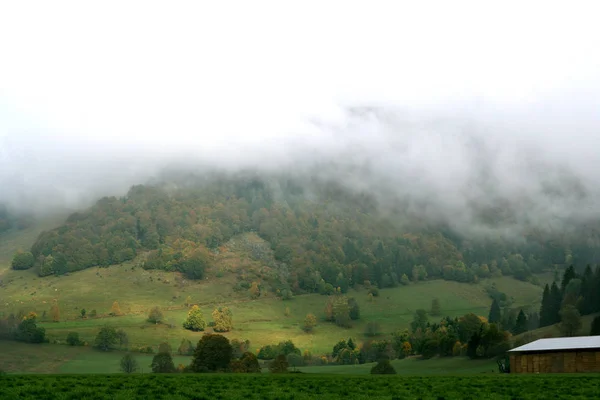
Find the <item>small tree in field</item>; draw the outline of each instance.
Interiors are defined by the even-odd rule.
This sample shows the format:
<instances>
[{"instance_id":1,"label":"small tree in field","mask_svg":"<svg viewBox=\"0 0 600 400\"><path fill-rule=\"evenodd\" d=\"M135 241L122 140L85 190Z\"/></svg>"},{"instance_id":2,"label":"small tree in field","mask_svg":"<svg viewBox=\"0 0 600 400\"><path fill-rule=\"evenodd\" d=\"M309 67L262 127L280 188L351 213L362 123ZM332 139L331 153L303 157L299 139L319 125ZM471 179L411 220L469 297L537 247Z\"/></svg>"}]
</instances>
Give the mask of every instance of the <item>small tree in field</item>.
<instances>
[{"instance_id":1,"label":"small tree in field","mask_svg":"<svg viewBox=\"0 0 600 400\"><path fill-rule=\"evenodd\" d=\"M136 359L131 354L127 353L127 354L123 356L120 362L120 368L122 372L127 373L133 373L137 371L138 369L138 364Z\"/></svg>"},{"instance_id":2,"label":"small tree in field","mask_svg":"<svg viewBox=\"0 0 600 400\"><path fill-rule=\"evenodd\" d=\"M116 331L114 327L105 326L100 329L97 335L95 341L95 346L102 351L108 351L114 347L118 342L118 336Z\"/></svg>"},{"instance_id":3,"label":"small tree in field","mask_svg":"<svg viewBox=\"0 0 600 400\"><path fill-rule=\"evenodd\" d=\"M183 326L186 329L194 331L203 331L206 326L206 322L204 321L202 313L200 309L196 304L188 312L187 319L184 321Z\"/></svg>"},{"instance_id":4,"label":"small tree in field","mask_svg":"<svg viewBox=\"0 0 600 400\"><path fill-rule=\"evenodd\" d=\"M86 315L86 311L85 309L81 309L80 314L81 314L81 318L84 319Z\"/></svg>"},{"instance_id":5,"label":"small tree in field","mask_svg":"<svg viewBox=\"0 0 600 400\"><path fill-rule=\"evenodd\" d=\"M284 373L288 372L288 367L289 365L286 356L283 354L279 354L269 365L269 369L271 373Z\"/></svg>"},{"instance_id":6,"label":"small tree in field","mask_svg":"<svg viewBox=\"0 0 600 400\"><path fill-rule=\"evenodd\" d=\"M164 317L162 312L158 306L154 306L150 311L148 317L148 322L154 323L157 324L163 321Z\"/></svg>"},{"instance_id":7,"label":"small tree in field","mask_svg":"<svg viewBox=\"0 0 600 400\"><path fill-rule=\"evenodd\" d=\"M192 301L190 296L188 295L187 297L184 305L187 307L191 306Z\"/></svg>"},{"instance_id":8,"label":"small tree in field","mask_svg":"<svg viewBox=\"0 0 600 400\"><path fill-rule=\"evenodd\" d=\"M284 311L284 315L287 317L289 317L291 314L290 308L288 307L286 307Z\"/></svg>"},{"instance_id":9,"label":"small tree in field","mask_svg":"<svg viewBox=\"0 0 600 400\"><path fill-rule=\"evenodd\" d=\"M199 341L195 350L191 366L192 371L197 372L220 371L226 370L228 367L232 358L233 349L229 341L225 336L216 334L205 334Z\"/></svg>"},{"instance_id":10,"label":"small tree in field","mask_svg":"<svg viewBox=\"0 0 600 400\"><path fill-rule=\"evenodd\" d=\"M159 353L153 357L151 368L154 373L171 373L176 371L176 368L173 362L172 357L169 353Z\"/></svg>"},{"instance_id":11,"label":"small tree in field","mask_svg":"<svg viewBox=\"0 0 600 400\"><path fill-rule=\"evenodd\" d=\"M186 339L182 339L182 341L178 349L178 354L181 355L192 355L194 351L194 348L191 342L192 341L190 341Z\"/></svg>"},{"instance_id":12,"label":"small tree in field","mask_svg":"<svg viewBox=\"0 0 600 400\"><path fill-rule=\"evenodd\" d=\"M172 353L172 349L170 345L166 342L163 342L159 344L158 352L161 353L167 353L171 354Z\"/></svg>"},{"instance_id":13,"label":"small tree in field","mask_svg":"<svg viewBox=\"0 0 600 400\"><path fill-rule=\"evenodd\" d=\"M310 313L306 315L303 326L303 330L308 333L313 331L315 326L316 326L317 322L316 318L314 314Z\"/></svg>"},{"instance_id":14,"label":"small tree in field","mask_svg":"<svg viewBox=\"0 0 600 400\"><path fill-rule=\"evenodd\" d=\"M54 301L54 302L51 308L51 313L52 321L55 322L59 322L60 320L60 312L57 301Z\"/></svg>"},{"instance_id":15,"label":"small tree in field","mask_svg":"<svg viewBox=\"0 0 600 400\"><path fill-rule=\"evenodd\" d=\"M114 316L118 316L122 315L119 304L117 301L114 301L113 306L112 304L110 315Z\"/></svg>"},{"instance_id":16,"label":"small tree in field","mask_svg":"<svg viewBox=\"0 0 600 400\"><path fill-rule=\"evenodd\" d=\"M215 332L228 332L233 329L232 314L228 307L220 307L215 309L212 314L213 320L215 324L214 328Z\"/></svg>"}]
</instances>

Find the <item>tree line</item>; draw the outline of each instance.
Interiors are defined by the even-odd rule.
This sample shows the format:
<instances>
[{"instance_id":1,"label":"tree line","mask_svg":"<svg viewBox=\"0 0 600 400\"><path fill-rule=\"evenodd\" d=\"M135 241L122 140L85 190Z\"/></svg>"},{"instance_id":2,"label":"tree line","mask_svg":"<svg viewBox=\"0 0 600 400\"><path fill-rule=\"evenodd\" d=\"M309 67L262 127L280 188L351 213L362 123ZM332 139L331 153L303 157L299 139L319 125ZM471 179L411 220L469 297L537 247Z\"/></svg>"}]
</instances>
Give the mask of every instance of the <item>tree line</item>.
<instances>
[{"instance_id":1,"label":"tree line","mask_svg":"<svg viewBox=\"0 0 600 400\"><path fill-rule=\"evenodd\" d=\"M368 194L359 196L344 192L334 186L318 188L314 197L306 195L302 187L289 180L282 181L276 190L262 179L229 179L199 185L180 186L176 189L167 189L160 186L134 186L123 198L105 197L87 210L72 214L61 227L42 233L29 251L16 253L12 264L15 269L35 268L40 276L66 273L97 266L117 265L141 256L143 268L181 272L191 279L202 279L214 263L214 253L236 235L251 232L258 234L268 245L269 258L256 249L253 254L267 269L255 272L265 287L277 293L313 293L330 294L338 288L344 293L350 288L368 281L378 288L393 287L427 279L441 278L463 282L473 282L492 276L511 275L524 280L535 280L532 274L549 266L592 257L593 249L574 243L547 240L540 236L530 235L520 244L500 240L467 241L446 229L409 228L400 234L393 218L378 217L377 208Z\"/></svg>"}]
</instances>

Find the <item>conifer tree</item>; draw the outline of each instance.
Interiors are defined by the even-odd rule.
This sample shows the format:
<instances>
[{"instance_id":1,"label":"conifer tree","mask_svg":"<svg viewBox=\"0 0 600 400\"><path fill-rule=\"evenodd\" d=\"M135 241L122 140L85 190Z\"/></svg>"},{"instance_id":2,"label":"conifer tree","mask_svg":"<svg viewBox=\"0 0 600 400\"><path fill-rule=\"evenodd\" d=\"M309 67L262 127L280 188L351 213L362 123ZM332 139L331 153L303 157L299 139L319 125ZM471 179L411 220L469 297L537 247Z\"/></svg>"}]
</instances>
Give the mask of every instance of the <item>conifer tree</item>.
<instances>
[{"instance_id":1,"label":"conifer tree","mask_svg":"<svg viewBox=\"0 0 600 400\"><path fill-rule=\"evenodd\" d=\"M561 293L565 294L565 290L568 284L572 279L576 278L577 274L575 272L573 265L570 265L565 271L562 278L561 285L560 290L561 288Z\"/></svg>"},{"instance_id":2,"label":"conifer tree","mask_svg":"<svg viewBox=\"0 0 600 400\"><path fill-rule=\"evenodd\" d=\"M500 322L501 318L501 309L495 297L494 299L491 306L488 318L488 322L491 323L496 323Z\"/></svg>"},{"instance_id":3,"label":"conifer tree","mask_svg":"<svg viewBox=\"0 0 600 400\"><path fill-rule=\"evenodd\" d=\"M552 305L550 293L550 289L548 284L546 284L543 293L542 300L542 304L540 310L540 327L548 326L552 324Z\"/></svg>"},{"instance_id":4,"label":"conifer tree","mask_svg":"<svg viewBox=\"0 0 600 400\"><path fill-rule=\"evenodd\" d=\"M554 281L550 290L550 318L551 324L559 323L561 320L560 313L562 301L562 294L560 290Z\"/></svg>"},{"instance_id":5,"label":"conifer tree","mask_svg":"<svg viewBox=\"0 0 600 400\"><path fill-rule=\"evenodd\" d=\"M527 318L522 309L521 309L517 317L515 325L513 332L516 335L523 333L527 331Z\"/></svg>"}]
</instances>

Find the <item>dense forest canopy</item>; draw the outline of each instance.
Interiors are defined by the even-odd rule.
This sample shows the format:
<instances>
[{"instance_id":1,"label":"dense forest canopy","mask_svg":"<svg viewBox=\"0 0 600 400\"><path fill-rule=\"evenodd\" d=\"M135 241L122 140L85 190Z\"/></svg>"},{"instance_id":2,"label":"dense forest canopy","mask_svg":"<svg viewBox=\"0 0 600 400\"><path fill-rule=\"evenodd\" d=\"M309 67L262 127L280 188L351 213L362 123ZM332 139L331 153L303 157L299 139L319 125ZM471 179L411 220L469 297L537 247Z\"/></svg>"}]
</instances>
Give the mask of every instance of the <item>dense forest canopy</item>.
<instances>
[{"instance_id":1,"label":"dense forest canopy","mask_svg":"<svg viewBox=\"0 0 600 400\"><path fill-rule=\"evenodd\" d=\"M494 275L512 275L521 280L533 279L532 274L558 265L595 263L599 248L589 228L569 240L556 236L545 236L534 231L523 238L465 238L443 224L432 225L404 211L380 213L376 199L368 194L351 193L332 182L323 183L302 181L280 177L268 179L252 175L213 178L187 176L174 181L135 186L122 198L104 197L87 210L70 215L65 224L56 229L42 233L31 249L39 275L62 274L92 267L115 265L142 256L144 267L179 271L194 279L202 278L206 269L210 268L214 253L236 235L252 232L260 236L270 247L273 257L261 271L262 277L269 281L273 290L289 290L295 293L340 290L369 281L380 287L401 285L403 279L418 280L437 278L467 282Z\"/></svg>"}]
</instances>

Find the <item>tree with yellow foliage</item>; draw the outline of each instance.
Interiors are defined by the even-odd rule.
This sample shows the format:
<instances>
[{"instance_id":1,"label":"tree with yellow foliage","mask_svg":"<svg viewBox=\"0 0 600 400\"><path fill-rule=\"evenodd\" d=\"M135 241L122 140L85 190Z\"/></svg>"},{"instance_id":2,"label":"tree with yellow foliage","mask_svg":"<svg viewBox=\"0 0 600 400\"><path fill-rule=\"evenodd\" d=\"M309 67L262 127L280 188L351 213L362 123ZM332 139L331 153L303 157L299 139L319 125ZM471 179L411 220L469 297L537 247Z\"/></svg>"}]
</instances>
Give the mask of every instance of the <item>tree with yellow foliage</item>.
<instances>
[{"instance_id":1,"label":"tree with yellow foliage","mask_svg":"<svg viewBox=\"0 0 600 400\"><path fill-rule=\"evenodd\" d=\"M117 316L122 315L119 304L117 301L114 301L113 306L112 304L110 315Z\"/></svg>"},{"instance_id":2,"label":"tree with yellow foliage","mask_svg":"<svg viewBox=\"0 0 600 400\"><path fill-rule=\"evenodd\" d=\"M215 324L214 329L215 332L228 332L233 329L232 314L228 307L220 307L215 309L212 314L213 320Z\"/></svg>"},{"instance_id":3,"label":"tree with yellow foliage","mask_svg":"<svg viewBox=\"0 0 600 400\"><path fill-rule=\"evenodd\" d=\"M249 287L249 292L252 298L255 299L259 297L260 295L260 289L257 282L255 281L253 281L250 288Z\"/></svg>"}]
</instances>

